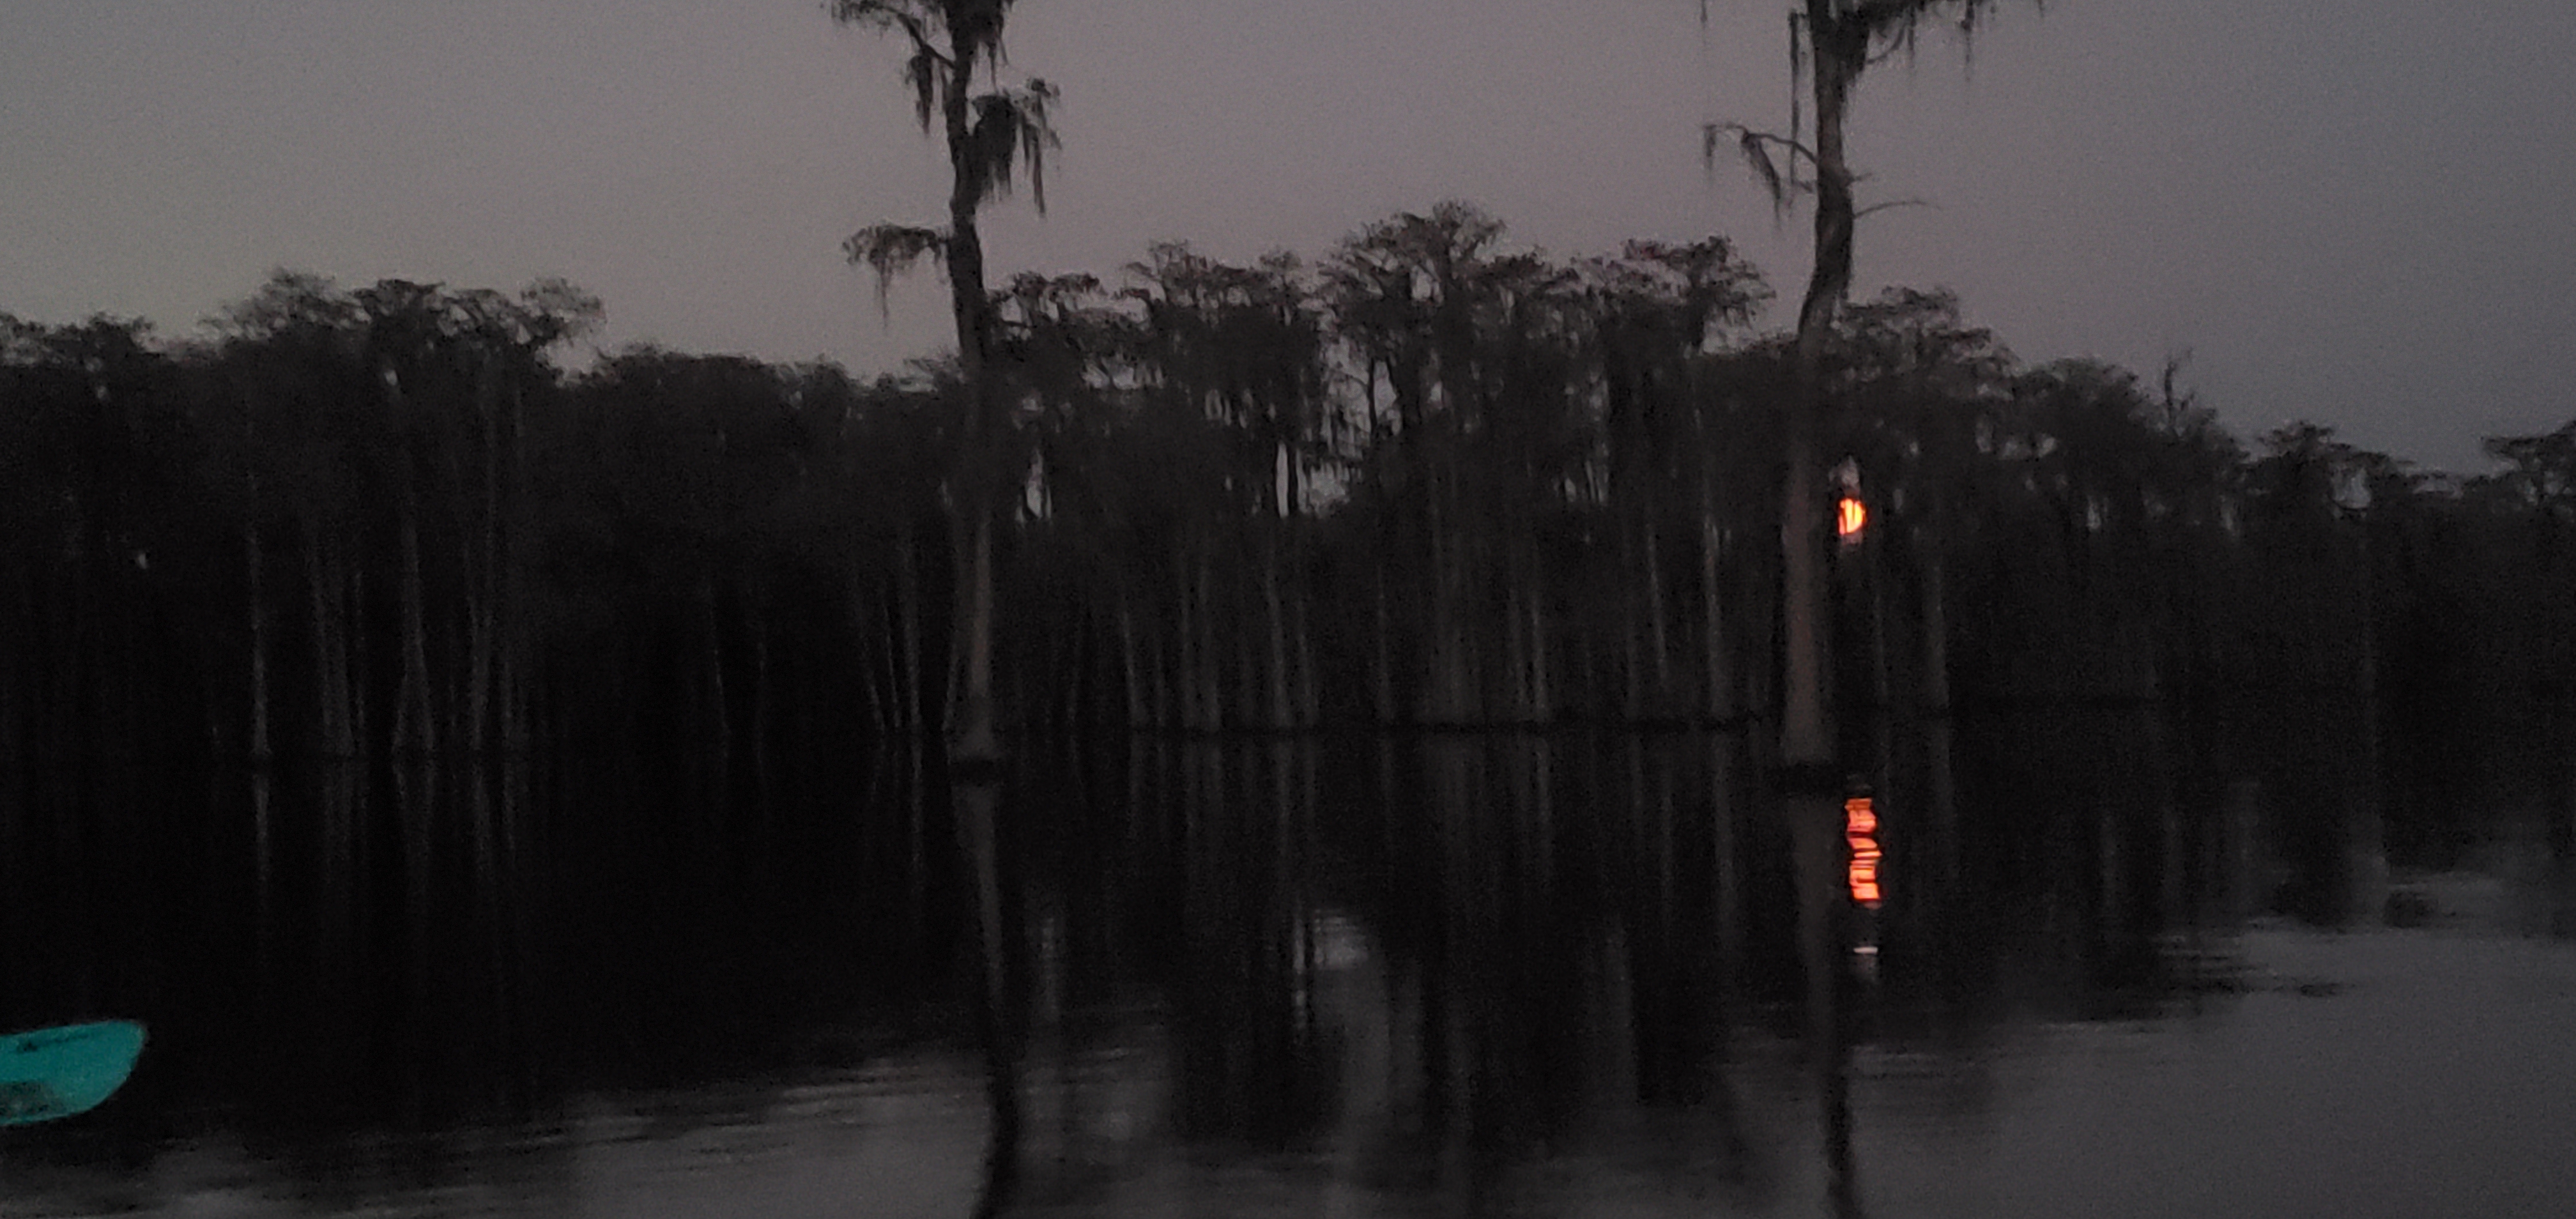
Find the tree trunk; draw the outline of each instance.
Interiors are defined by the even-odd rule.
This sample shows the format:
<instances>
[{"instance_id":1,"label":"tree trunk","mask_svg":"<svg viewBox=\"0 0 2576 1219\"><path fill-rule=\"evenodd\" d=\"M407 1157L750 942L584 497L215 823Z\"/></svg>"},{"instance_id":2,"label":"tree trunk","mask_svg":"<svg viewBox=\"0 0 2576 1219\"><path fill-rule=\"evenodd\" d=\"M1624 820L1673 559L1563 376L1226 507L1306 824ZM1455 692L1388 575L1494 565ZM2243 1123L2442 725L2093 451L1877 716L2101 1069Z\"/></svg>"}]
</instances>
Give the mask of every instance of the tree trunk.
<instances>
[{"instance_id":1,"label":"tree trunk","mask_svg":"<svg viewBox=\"0 0 2576 1219\"><path fill-rule=\"evenodd\" d=\"M1535 722L1535 705L1530 686L1530 648L1525 625L1528 618L1523 609L1525 597L1516 565L1507 565L1506 582L1503 596L1501 630L1503 651L1504 690L1496 704L1497 718L1508 715L1514 723L1526 725Z\"/></svg>"},{"instance_id":2,"label":"tree trunk","mask_svg":"<svg viewBox=\"0 0 2576 1219\"><path fill-rule=\"evenodd\" d=\"M712 749L710 791L719 806L730 796L733 743L721 624L717 606L717 590L712 576L702 577L698 597L704 644L702 652L704 691L712 721L709 725Z\"/></svg>"},{"instance_id":3,"label":"tree trunk","mask_svg":"<svg viewBox=\"0 0 2576 1219\"><path fill-rule=\"evenodd\" d=\"M1670 689L1670 644L1667 617L1667 602L1660 556L1661 536L1654 517L1650 514L1644 523L1643 537L1647 635L1652 678L1647 709L1659 716L1667 712L1666 703Z\"/></svg>"},{"instance_id":4,"label":"tree trunk","mask_svg":"<svg viewBox=\"0 0 2576 1219\"><path fill-rule=\"evenodd\" d=\"M467 617L465 740L468 752L485 753L497 749L499 736L495 700L502 695L497 684L500 678L499 607L503 546L500 430L488 356L481 370L476 395L483 432L482 532L476 569L467 582L465 613Z\"/></svg>"},{"instance_id":5,"label":"tree trunk","mask_svg":"<svg viewBox=\"0 0 2576 1219\"><path fill-rule=\"evenodd\" d=\"M981 759L998 757L1000 752L995 730L996 712L993 696L993 515L988 509L976 511L971 528L971 552L964 599L965 657L964 682L956 744L959 757Z\"/></svg>"},{"instance_id":6,"label":"tree trunk","mask_svg":"<svg viewBox=\"0 0 2576 1219\"><path fill-rule=\"evenodd\" d=\"M1945 566L1938 539L1926 533L1917 533L1920 562L1921 628L1923 635L1923 709L1933 713L1945 713L1950 709L1951 693L1948 669Z\"/></svg>"},{"instance_id":7,"label":"tree trunk","mask_svg":"<svg viewBox=\"0 0 2576 1219\"><path fill-rule=\"evenodd\" d=\"M1149 721L1157 728L1168 730L1178 725L1174 673L1178 643L1176 638L1160 637L1173 635L1170 618L1165 618L1157 637L1149 637L1143 653L1148 669L1148 691L1150 699Z\"/></svg>"},{"instance_id":8,"label":"tree trunk","mask_svg":"<svg viewBox=\"0 0 2576 1219\"><path fill-rule=\"evenodd\" d=\"M1120 642L1120 656L1126 712L1126 727L1132 730L1148 723L1132 609L1122 595L1117 611Z\"/></svg>"},{"instance_id":9,"label":"tree trunk","mask_svg":"<svg viewBox=\"0 0 2576 1219\"><path fill-rule=\"evenodd\" d=\"M271 736L268 679L268 653L263 585L264 558L256 524L245 521L243 532L247 587L249 637L250 727L249 756L254 765L264 765L271 760ZM266 829L263 806L259 831L263 838L263 867Z\"/></svg>"},{"instance_id":10,"label":"tree trunk","mask_svg":"<svg viewBox=\"0 0 2576 1219\"><path fill-rule=\"evenodd\" d=\"M749 751L756 812L764 819L770 815L772 782L767 741L770 734L771 671L769 641L762 623L754 619L746 623L752 646L752 663L746 720L746 745Z\"/></svg>"},{"instance_id":11,"label":"tree trunk","mask_svg":"<svg viewBox=\"0 0 2576 1219\"><path fill-rule=\"evenodd\" d=\"M273 895L274 834L271 801L271 753L267 634L262 575L264 560L255 522L244 523L245 561L248 567L251 720L250 747L254 862L261 945L268 944L268 923Z\"/></svg>"},{"instance_id":12,"label":"tree trunk","mask_svg":"<svg viewBox=\"0 0 2576 1219\"><path fill-rule=\"evenodd\" d=\"M1892 664L1887 642L1886 574L1878 560L1880 548L1873 537L1852 548L1859 567L1864 588L1868 635L1867 644L1872 696L1875 710L1884 715L1892 706Z\"/></svg>"},{"instance_id":13,"label":"tree trunk","mask_svg":"<svg viewBox=\"0 0 2576 1219\"><path fill-rule=\"evenodd\" d=\"M348 564L348 578L339 584L336 593L340 598L340 619L347 627L344 671L350 674L350 729L358 757L372 755L376 749L373 726L376 721L370 696L372 681L367 625L365 572L363 565Z\"/></svg>"},{"instance_id":14,"label":"tree trunk","mask_svg":"<svg viewBox=\"0 0 2576 1219\"><path fill-rule=\"evenodd\" d=\"M899 722L907 732L923 733L930 704L923 686L922 630L918 576L919 555L911 521L899 526L896 576L898 668L897 675Z\"/></svg>"},{"instance_id":15,"label":"tree trunk","mask_svg":"<svg viewBox=\"0 0 2576 1219\"><path fill-rule=\"evenodd\" d=\"M403 498L403 518L400 525L402 574L399 592L402 641L400 689L395 710L394 739L395 752L417 758L428 756L437 746L432 714L426 638L427 631L415 499L407 485Z\"/></svg>"},{"instance_id":16,"label":"tree trunk","mask_svg":"<svg viewBox=\"0 0 2576 1219\"><path fill-rule=\"evenodd\" d=\"M1289 654L1287 639L1288 628L1279 587L1280 545L1274 538L1262 570L1262 589L1268 626L1269 728L1283 730L1295 727L1295 716L1291 701Z\"/></svg>"},{"instance_id":17,"label":"tree trunk","mask_svg":"<svg viewBox=\"0 0 2576 1219\"><path fill-rule=\"evenodd\" d=\"M1396 698L1393 679L1393 660L1390 639L1392 624L1384 567L1381 563L1378 567L1375 585L1372 667L1374 706L1378 727L1392 726L1396 719Z\"/></svg>"},{"instance_id":18,"label":"tree trunk","mask_svg":"<svg viewBox=\"0 0 2576 1219\"><path fill-rule=\"evenodd\" d=\"M1198 699L1200 687L1196 677L1198 656L1196 617L1190 565L1185 545L1175 551L1175 593L1177 604L1175 652L1174 660L1178 726L1185 731L1196 731L1202 724Z\"/></svg>"},{"instance_id":19,"label":"tree trunk","mask_svg":"<svg viewBox=\"0 0 2576 1219\"><path fill-rule=\"evenodd\" d=\"M1301 588L1292 594L1292 608L1294 615L1294 636L1297 648L1299 725L1306 727L1316 726L1321 722L1319 685L1315 661L1309 608L1311 595Z\"/></svg>"},{"instance_id":20,"label":"tree trunk","mask_svg":"<svg viewBox=\"0 0 2576 1219\"><path fill-rule=\"evenodd\" d=\"M1555 694L1551 682L1550 645L1543 582L1533 575L1531 590L1524 603L1530 642L1530 685L1533 722L1543 725L1553 723ZM1539 568L1534 558L1531 565L1534 572Z\"/></svg>"},{"instance_id":21,"label":"tree trunk","mask_svg":"<svg viewBox=\"0 0 2576 1219\"><path fill-rule=\"evenodd\" d=\"M869 599L855 577L848 582L847 603L853 627L868 644L860 673L871 728L881 738L893 735L894 723L888 687L892 685L897 665L893 630L890 622L881 621L882 607L872 612L864 608Z\"/></svg>"},{"instance_id":22,"label":"tree trunk","mask_svg":"<svg viewBox=\"0 0 2576 1219\"><path fill-rule=\"evenodd\" d=\"M1841 772L1827 692L1832 681L1829 622L1831 572L1828 564L1822 444L1828 403L1823 369L1826 344L1850 282L1854 212L1852 177L1843 152L1846 101L1869 52L1868 19L1848 12L1841 0L1805 0L1816 116L1814 143L1814 264L1801 306L1794 350L1795 399L1786 425L1781 493L1784 662L1779 781L1798 880L1798 913L1812 1051L1824 1103L1829 1205L1836 1215L1859 1213L1851 1162L1848 1053L1838 1001L1846 962L1845 895L1837 892L1842 850Z\"/></svg>"},{"instance_id":23,"label":"tree trunk","mask_svg":"<svg viewBox=\"0 0 2576 1219\"><path fill-rule=\"evenodd\" d=\"M523 765L534 765L529 758L531 740L529 675L535 667L532 660L534 623L530 613L524 543L528 483L524 391L514 383L506 423L506 443L509 454L507 490L511 524L522 526L517 537L505 531L499 539L506 549L501 569L503 582L500 611L503 624L497 685L502 704L502 747Z\"/></svg>"},{"instance_id":24,"label":"tree trunk","mask_svg":"<svg viewBox=\"0 0 2576 1219\"><path fill-rule=\"evenodd\" d=\"M1203 553L1195 560L1193 585L1197 607L1194 619L1198 632L1197 651L1199 663L1195 678L1202 683L1198 702L1204 731L1218 732L1225 726L1225 705L1223 685L1222 639L1212 591L1213 561Z\"/></svg>"},{"instance_id":25,"label":"tree trunk","mask_svg":"<svg viewBox=\"0 0 2576 1219\"><path fill-rule=\"evenodd\" d=\"M999 758L992 687L993 579L993 521L1003 489L997 485L995 455L1001 442L998 393L988 366L991 308L984 281L984 260L977 223L979 179L969 109L970 74L977 56L968 32L952 28L942 110L953 180L949 204L950 223L943 254L948 271L961 372L970 397L960 456L965 475L952 481L964 521L965 562L956 603L964 631L965 666L963 695L953 743L957 757L979 761Z\"/></svg>"},{"instance_id":26,"label":"tree trunk","mask_svg":"<svg viewBox=\"0 0 2576 1219\"><path fill-rule=\"evenodd\" d=\"M1415 670L1418 682L1414 700L1414 715L1419 722L1432 726L1443 722L1448 712L1448 658L1454 642L1448 603L1447 552L1440 519L1435 507L1427 531L1426 595L1423 599L1423 640L1418 652L1420 666Z\"/></svg>"},{"instance_id":27,"label":"tree trunk","mask_svg":"<svg viewBox=\"0 0 2576 1219\"><path fill-rule=\"evenodd\" d=\"M1711 494L1704 488L1701 509L1700 550L1700 585L1702 608L1704 683L1703 713L1712 724L1722 724L1734 718L1736 710L1731 667L1729 663L1724 600L1720 586L1722 530L1716 518Z\"/></svg>"},{"instance_id":28,"label":"tree trunk","mask_svg":"<svg viewBox=\"0 0 2576 1219\"><path fill-rule=\"evenodd\" d=\"M348 758L355 754L350 705L351 692L339 610L343 609L334 590L344 586L325 565L318 527L306 516L301 527L312 627L311 637L317 697L317 732L319 752L330 758Z\"/></svg>"},{"instance_id":29,"label":"tree trunk","mask_svg":"<svg viewBox=\"0 0 2576 1219\"><path fill-rule=\"evenodd\" d=\"M1621 717L1632 723L1642 718L1644 710L1644 665L1641 618L1630 595L1621 595L1616 599L1621 660ZM1624 570L1620 583L1623 588L1634 588L1626 580Z\"/></svg>"},{"instance_id":30,"label":"tree trunk","mask_svg":"<svg viewBox=\"0 0 2576 1219\"><path fill-rule=\"evenodd\" d=\"M1708 734L1709 795L1712 812L1712 839L1715 936L1722 968L1729 977L1742 964L1744 896L1738 852L1738 803L1732 780L1734 739L1726 734Z\"/></svg>"},{"instance_id":31,"label":"tree trunk","mask_svg":"<svg viewBox=\"0 0 2576 1219\"><path fill-rule=\"evenodd\" d=\"M1836 745L1828 697L1831 674L1828 623L1831 575L1825 557L1823 427L1828 407L1823 365L1826 345L1851 279L1854 214L1853 182L1843 146L1847 100L1868 53L1869 35L1865 22L1842 13L1836 0L1806 0L1807 30L1814 50L1811 71L1816 117L1814 263L1802 303L1794 348L1796 397L1787 424L1781 496L1784 594L1785 701L1781 734L1781 762L1801 780L1794 785L1827 805L1838 805L1831 784Z\"/></svg>"},{"instance_id":32,"label":"tree trunk","mask_svg":"<svg viewBox=\"0 0 2576 1219\"><path fill-rule=\"evenodd\" d=\"M979 781L962 784L958 796L960 846L976 889L976 942L982 962L983 993L977 1007L985 1050L987 1100L993 1116L986 1166L987 1180L978 1213L997 1213L1015 1175L1021 1122L1018 1056L1020 1018L1012 978L1021 928L1008 918L997 818L997 782Z\"/></svg>"}]
</instances>

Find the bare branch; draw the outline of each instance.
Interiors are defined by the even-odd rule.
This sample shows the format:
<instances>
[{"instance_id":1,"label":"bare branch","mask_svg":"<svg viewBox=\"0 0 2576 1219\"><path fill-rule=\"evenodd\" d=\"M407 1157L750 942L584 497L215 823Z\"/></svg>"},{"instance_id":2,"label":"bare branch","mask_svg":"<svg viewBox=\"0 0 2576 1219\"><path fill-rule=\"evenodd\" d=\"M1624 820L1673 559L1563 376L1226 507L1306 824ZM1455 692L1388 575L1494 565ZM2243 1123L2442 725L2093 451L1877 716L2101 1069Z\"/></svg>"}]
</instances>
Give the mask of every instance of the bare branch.
<instances>
[{"instance_id":1,"label":"bare branch","mask_svg":"<svg viewBox=\"0 0 2576 1219\"><path fill-rule=\"evenodd\" d=\"M1756 131L1737 123L1705 125L1703 132L1703 161L1713 171L1721 144L1732 140L1738 154L1757 181L1768 193L1774 205L1775 218L1785 213L1792 195L1804 187L1796 172L1796 160L1802 157L1812 166L1815 162L1814 152L1798 141L1772 133ZM1773 158L1771 151L1776 146L1788 155L1787 173Z\"/></svg>"},{"instance_id":2,"label":"bare branch","mask_svg":"<svg viewBox=\"0 0 2576 1219\"><path fill-rule=\"evenodd\" d=\"M837 23L859 25L878 30L901 29L914 45L916 54L945 66L954 67L953 60L938 50L922 17L892 0L834 0L826 7Z\"/></svg>"},{"instance_id":3,"label":"bare branch","mask_svg":"<svg viewBox=\"0 0 2576 1219\"><path fill-rule=\"evenodd\" d=\"M1858 209L1854 214L1854 221L1880 211L1915 206L1937 208L1936 204L1924 199L1915 197L1908 197L1899 199L1886 201Z\"/></svg>"},{"instance_id":4,"label":"bare branch","mask_svg":"<svg viewBox=\"0 0 2576 1219\"><path fill-rule=\"evenodd\" d=\"M902 75L905 86L912 91L917 122L926 134L931 130L935 97L944 73L954 73L954 59L938 49L922 16L894 0L835 0L826 6L835 22L861 26L881 33L890 30L901 30L912 44L912 53L905 58Z\"/></svg>"}]
</instances>

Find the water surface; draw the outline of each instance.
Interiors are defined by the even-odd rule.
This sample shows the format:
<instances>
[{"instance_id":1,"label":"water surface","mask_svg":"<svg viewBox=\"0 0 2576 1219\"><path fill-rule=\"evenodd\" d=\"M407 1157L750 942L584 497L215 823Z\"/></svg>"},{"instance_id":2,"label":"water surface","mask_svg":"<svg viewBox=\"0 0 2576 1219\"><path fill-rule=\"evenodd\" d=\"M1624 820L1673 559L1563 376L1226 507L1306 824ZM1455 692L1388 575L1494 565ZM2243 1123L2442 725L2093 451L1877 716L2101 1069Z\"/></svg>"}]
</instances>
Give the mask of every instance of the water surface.
<instances>
[{"instance_id":1,"label":"water surface","mask_svg":"<svg viewBox=\"0 0 2576 1219\"><path fill-rule=\"evenodd\" d=\"M1003 797L999 853L1008 1011L985 1020L972 877L934 768L894 754L831 782L777 775L695 794L617 774L306 770L152 779L172 812L116 835L21 831L31 869L7 950L12 1027L111 1013L149 1019L155 1040L129 1089L96 1113L0 1140L0 1215L1467 1215L2557 1215L2576 1197L2576 918L2565 846L2573 787L2548 738L2497 740L2479 760L2426 763L2378 740L2364 713L2314 709L2213 727L2109 711L1896 727L1875 780L1886 901L1867 915L1794 864L1801 833L1756 786L1741 741L1720 734L1341 738L1225 744L1158 741L1023 756ZM1835 987L1813 990L1799 909L1832 909Z\"/></svg>"}]
</instances>

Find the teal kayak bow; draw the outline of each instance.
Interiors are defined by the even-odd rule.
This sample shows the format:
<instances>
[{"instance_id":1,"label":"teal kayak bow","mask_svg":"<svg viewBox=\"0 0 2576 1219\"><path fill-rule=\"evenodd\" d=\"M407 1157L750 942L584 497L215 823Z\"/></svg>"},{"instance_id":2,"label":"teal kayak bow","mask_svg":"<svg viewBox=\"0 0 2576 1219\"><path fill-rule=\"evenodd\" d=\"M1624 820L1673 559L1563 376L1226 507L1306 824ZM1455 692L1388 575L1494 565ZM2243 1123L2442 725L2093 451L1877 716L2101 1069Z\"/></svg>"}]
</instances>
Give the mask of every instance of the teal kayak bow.
<instances>
[{"instance_id":1,"label":"teal kayak bow","mask_svg":"<svg viewBox=\"0 0 2576 1219\"><path fill-rule=\"evenodd\" d=\"M0 1125L24 1124L70 1116L94 1108L116 1091L129 1076L147 1037L143 1025L128 1021L103 1021L32 1030L0 1037Z\"/></svg>"}]
</instances>

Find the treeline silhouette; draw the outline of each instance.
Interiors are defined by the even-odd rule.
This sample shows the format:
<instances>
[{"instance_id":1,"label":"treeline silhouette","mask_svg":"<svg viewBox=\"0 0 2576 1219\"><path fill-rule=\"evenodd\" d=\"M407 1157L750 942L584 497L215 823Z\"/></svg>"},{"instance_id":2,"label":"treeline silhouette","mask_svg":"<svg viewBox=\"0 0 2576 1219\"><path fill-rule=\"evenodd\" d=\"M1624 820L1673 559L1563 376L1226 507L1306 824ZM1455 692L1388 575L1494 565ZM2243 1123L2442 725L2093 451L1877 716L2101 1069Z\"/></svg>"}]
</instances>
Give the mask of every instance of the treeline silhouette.
<instances>
[{"instance_id":1,"label":"treeline silhouette","mask_svg":"<svg viewBox=\"0 0 2576 1219\"><path fill-rule=\"evenodd\" d=\"M590 756L649 758L690 790L754 793L783 756L937 733L952 697L953 514L942 510L967 390L943 362L864 382L835 367L627 348L574 372L560 354L602 315L597 300L556 281L514 295L387 280L358 290L283 272L192 340L156 344L146 323L105 318L53 327L6 319L0 357L0 744L17 787L127 758ZM1722 237L1569 260L1510 245L1496 219L1456 202L1370 224L1312 263L1282 253L1237 266L1167 243L1114 277L1020 275L994 293L1012 444L990 446L1002 484L1024 487L999 544L1001 717L1019 732L1735 722L1777 705L1777 440L1791 375L1785 336L1756 328L1766 282ZM2244 447L2175 382L2092 361L2023 364L1944 293L1897 289L1845 309L1832 349L1830 444L1871 515L1858 543L1837 548L1845 707L2379 693L2437 723L2517 714L2576 689L2576 426L2487 442L2501 469L2464 480L2425 472L2297 422Z\"/></svg>"}]
</instances>

